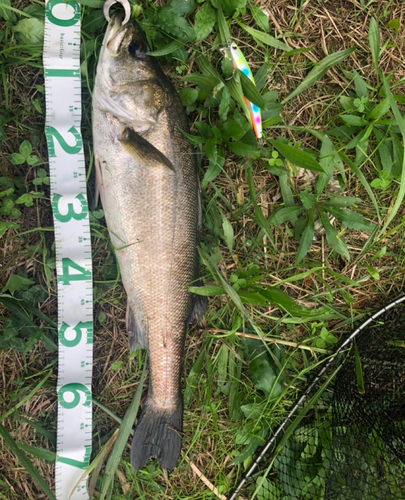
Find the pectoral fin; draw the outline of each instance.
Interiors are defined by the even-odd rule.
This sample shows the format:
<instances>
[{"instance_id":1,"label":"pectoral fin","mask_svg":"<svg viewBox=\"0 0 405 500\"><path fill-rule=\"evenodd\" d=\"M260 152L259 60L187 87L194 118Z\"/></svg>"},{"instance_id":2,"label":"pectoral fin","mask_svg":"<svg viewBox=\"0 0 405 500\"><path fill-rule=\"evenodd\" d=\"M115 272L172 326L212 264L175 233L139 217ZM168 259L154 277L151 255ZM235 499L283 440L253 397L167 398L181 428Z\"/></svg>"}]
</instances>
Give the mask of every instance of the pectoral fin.
<instances>
[{"instance_id":1,"label":"pectoral fin","mask_svg":"<svg viewBox=\"0 0 405 500\"><path fill-rule=\"evenodd\" d=\"M157 161L160 165L164 165L174 172L175 172L175 168L168 158L149 142L130 128L125 128L118 138L118 139L127 152L139 161L143 161L147 165L153 159L155 164Z\"/></svg>"}]
</instances>

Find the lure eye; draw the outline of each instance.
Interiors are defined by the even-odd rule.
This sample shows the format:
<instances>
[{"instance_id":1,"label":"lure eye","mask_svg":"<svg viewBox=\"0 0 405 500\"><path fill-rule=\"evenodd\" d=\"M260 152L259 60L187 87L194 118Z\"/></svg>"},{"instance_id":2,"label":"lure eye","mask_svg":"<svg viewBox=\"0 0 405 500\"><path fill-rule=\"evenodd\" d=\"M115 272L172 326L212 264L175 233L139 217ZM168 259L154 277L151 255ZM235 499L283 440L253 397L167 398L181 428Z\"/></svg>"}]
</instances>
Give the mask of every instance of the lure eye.
<instances>
[{"instance_id":1,"label":"lure eye","mask_svg":"<svg viewBox=\"0 0 405 500\"><path fill-rule=\"evenodd\" d=\"M131 55L136 58L145 58L148 48L145 43L138 41L133 40L128 47L128 50Z\"/></svg>"},{"instance_id":2,"label":"lure eye","mask_svg":"<svg viewBox=\"0 0 405 500\"><path fill-rule=\"evenodd\" d=\"M237 48L236 44L232 44L231 47L233 50L236 50Z\"/></svg>"}]
</instances>

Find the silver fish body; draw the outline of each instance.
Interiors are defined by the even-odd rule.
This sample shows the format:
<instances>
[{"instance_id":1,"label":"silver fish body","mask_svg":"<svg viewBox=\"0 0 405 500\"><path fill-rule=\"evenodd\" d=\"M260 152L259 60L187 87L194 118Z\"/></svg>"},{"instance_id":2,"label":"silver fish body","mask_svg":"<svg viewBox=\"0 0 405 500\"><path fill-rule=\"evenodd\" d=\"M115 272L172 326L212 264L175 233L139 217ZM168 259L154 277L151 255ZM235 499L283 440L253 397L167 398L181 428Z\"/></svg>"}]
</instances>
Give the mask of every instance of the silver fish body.
<instances>
[{"instance_id":1,"label":"silver fish body","mask_svg":"<svg viewBox=\"0 0 405 500\"><path fill-rule=\"evenodd\" d=\"M99 59L93 97L93 135L97 182L112 244L115 250L128 300L127 325L131 348L147 348L149 360L149 384L148 395L134 434L130 459L135 470L140 469L151 455L157 456L162 467L170 470L175 467L180 453L183 409L181 390L182 361L185 335L189 323L205 309L205 302L188 292L188 287L199 280L197 247L199 227L201 222L199 184L194 151L179 129L188 130L185 113L174 87L153 58L145 55L147 49L140 29L133 21L122 26L122 14L112 17L107 29Z\"/></svg>"}]
</instances>

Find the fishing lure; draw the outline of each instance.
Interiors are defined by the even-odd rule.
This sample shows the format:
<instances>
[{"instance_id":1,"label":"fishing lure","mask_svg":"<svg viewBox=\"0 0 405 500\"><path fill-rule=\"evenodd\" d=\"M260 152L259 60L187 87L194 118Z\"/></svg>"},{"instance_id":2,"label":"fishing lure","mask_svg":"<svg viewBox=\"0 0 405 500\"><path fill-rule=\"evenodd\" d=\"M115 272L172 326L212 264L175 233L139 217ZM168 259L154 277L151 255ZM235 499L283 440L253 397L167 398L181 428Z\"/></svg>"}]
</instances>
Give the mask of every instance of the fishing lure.
<instances>
[{"instance_id":1,"label":"fishing lure","mask_svg":"<svg viewBox=\"0 0 405 500\"><path fill-rule=\"evenodd\" d=\"M232 41L228 41L228 49L230 53L232 60L234 69L238 69L242 72L255 84L254 78L249 66L243 54L236 44L236 43ZM253 129L257 138L260 139L262 135L262 127L261 112L259 107L251 102L245 97L245 101L249 109Z\"/></svg>"}]
</instances>

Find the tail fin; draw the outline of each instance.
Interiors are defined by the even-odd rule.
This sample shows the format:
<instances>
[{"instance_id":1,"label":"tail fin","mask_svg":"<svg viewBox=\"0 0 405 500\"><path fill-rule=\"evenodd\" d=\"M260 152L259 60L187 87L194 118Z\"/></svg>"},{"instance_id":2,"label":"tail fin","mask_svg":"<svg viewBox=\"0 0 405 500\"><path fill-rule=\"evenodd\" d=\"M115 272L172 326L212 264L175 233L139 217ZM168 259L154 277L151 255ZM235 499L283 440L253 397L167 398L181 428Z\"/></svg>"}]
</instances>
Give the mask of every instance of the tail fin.
<instances>
[{"instance_id":1,"label":"tail fin","mask_svg":"<svg viewBox=\"0 0 405 500\"><path fill-rule=\"evenodd\" d=\"M135 430L132 443L131 454L131 464L135 471L137 471L144 466L150 456L156 456L158 459L162 468L169 470L173 470L177 463L180 454L182 437L181 439L182 429L183 405L180 399L177 406L169 409L160 407L147 399L145 406Z\"/></svg>"}]
</instances>

